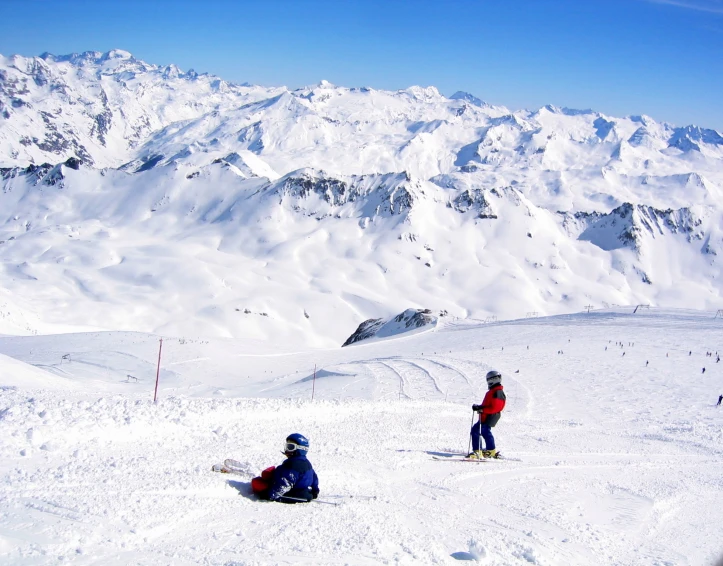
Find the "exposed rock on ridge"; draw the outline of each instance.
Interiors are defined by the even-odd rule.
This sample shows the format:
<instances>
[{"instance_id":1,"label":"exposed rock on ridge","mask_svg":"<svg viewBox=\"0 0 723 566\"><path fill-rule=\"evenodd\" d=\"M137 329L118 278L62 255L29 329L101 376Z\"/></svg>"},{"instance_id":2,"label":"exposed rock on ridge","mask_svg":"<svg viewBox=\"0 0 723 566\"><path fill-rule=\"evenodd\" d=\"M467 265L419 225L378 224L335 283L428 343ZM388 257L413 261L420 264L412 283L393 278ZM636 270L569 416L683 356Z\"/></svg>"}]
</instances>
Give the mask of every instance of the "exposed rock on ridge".
<instances>
[{"instance_id":1,"label":"exposed rock on ridge","mask_svg":"<svg viewBox=\"0 0 723 566\"><path fill-rule=\"evenodd\" d=\"M386 319L370 319L361 323L357 329L342 345L342 347L347 346L374 337L383 338L401 334L430 325L436 326L438 317L433 315L431 310L427 309L408 309L394 317Z\"/></svg>"}]
</instances>

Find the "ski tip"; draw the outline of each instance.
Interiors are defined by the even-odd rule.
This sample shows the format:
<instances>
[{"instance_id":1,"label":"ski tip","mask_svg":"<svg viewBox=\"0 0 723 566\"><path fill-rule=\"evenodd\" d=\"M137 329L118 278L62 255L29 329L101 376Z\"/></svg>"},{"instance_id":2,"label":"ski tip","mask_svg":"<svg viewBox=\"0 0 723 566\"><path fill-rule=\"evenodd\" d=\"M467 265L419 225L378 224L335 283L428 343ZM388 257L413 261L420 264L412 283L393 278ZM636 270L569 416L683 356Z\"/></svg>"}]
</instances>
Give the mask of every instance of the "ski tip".
<instances>
[{"instance_id":1,"label":"ski tip","mask_svg":"<svg viewBox=\"0 0 723 566\"><path fill-rule=\"evenodd\" d=\"M224 464L216 464L212 466L211 470L212 472L223 473L228 474L239 473L239 471L232 468L230 468Z\"/></svg>"}]
</instances>

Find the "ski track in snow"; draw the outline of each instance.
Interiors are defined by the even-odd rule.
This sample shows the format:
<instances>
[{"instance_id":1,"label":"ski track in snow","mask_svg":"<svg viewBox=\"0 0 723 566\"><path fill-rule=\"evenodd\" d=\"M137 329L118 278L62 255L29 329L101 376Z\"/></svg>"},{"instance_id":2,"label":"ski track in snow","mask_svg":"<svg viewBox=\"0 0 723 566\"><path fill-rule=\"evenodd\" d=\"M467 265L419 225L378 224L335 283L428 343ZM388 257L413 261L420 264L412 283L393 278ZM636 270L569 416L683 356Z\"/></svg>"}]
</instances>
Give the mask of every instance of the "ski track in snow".
<instances>
[{"instance_id":1,"label":"ski track in snow","mask_svg":"<svg viewBox=\"0 0 723 566\"><path fill-rule=\"evenodd\" d=\"M243 357L243 342L165 340L158 403L152 404L158 337L139 334L109 333L0 338L0 353L20 361L0 372L0 564L206 564L450 564L475 559L487 565L711 565L723 552L723 430L716 396L723 392L723 367L705 354L723 343L723 325L701 315L659 314L640 317L611 312L605 319L582 315L482 325L452 325L419 335L338 349ZM297 430L312 439L309 457L320 477L321 502L291 506L257 501L250 492L251 475L282 460L281 444L286 435ZM509 404L494 432L499 449L511 459L476 463L434 461L430 455L467 450L471 405L482 399L485 373L492 367L501 370ZM226 458L236 458L249 473L225 476L209 469ZM25 387L22 382L46 369L46 387ZM64 352L74 352L70 362L58 363ZM125 383L129 372L141 381ZM60 387L70 381L77 389Z\"/></svg>"}]
</instances>

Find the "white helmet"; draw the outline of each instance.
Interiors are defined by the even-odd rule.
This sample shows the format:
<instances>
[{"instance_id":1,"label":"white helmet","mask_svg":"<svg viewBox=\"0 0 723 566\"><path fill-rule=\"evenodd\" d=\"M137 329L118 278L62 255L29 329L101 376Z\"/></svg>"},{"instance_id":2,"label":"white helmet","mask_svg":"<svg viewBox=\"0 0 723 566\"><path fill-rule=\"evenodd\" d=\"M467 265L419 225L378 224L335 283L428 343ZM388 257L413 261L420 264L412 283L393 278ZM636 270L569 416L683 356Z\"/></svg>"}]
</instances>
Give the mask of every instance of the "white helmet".
<instances>
[{"instance_id":1,"label":"white helmet","mask_svg":"<svg viewBox=\"0 0 723 566\"><path fill-rule=\"evenodd\" d=\"M489 387L501 384L501 375L499 371L495 370L490 370L486 375L486 380Z\"/></svg>"}]
</instances>

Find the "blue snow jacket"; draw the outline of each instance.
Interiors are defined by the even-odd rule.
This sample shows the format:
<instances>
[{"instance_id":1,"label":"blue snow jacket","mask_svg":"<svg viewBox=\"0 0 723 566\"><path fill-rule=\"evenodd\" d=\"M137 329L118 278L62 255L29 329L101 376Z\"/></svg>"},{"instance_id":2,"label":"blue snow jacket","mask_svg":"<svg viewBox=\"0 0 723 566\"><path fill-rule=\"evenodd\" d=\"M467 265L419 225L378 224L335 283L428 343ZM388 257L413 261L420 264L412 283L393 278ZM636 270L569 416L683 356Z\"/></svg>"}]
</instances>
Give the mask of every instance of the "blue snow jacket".
<instances>
[{"instance_id":1,"label":"blue snow jacket","mask_svg":"<svg viewBox=\"0 0 723 566\"><path fill-rule=\"evenodd\" d=\"M274 501L282 501L286 498L299 499L309 501L319 493L318 478L311 464L304 453L300 452L289 457L279 466L274 469L272 485L269 490L269 500Z\"/></svg>"}]
</instances>

